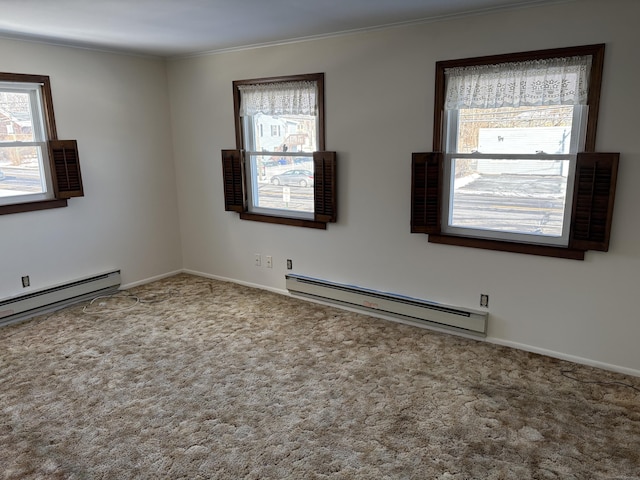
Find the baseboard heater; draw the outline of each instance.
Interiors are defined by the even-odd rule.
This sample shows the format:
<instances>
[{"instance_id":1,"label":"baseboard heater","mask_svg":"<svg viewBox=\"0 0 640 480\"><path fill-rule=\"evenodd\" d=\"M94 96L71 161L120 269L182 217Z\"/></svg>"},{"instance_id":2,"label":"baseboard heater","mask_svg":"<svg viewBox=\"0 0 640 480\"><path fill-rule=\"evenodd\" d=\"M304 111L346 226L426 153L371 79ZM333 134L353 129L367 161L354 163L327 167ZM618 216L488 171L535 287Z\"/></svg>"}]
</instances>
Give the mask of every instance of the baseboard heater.
<instances>
[{"instance_id":1,"label":"baseboard heater","mask_svg":"<svg viewBox=\"0 0 640 480\"><path fill-rule=\"evenodd\" d=\"M120 269L79 279L66 283L8 298L0 301L0 326L6 325L27 319L35 315L57 310L66 306L103 295L107 295L117 291L121 283Z\"/></svg>"},{"instance_id":2,"label":"baseboard heater","mask_svg":"<svg viewBox=\"0 0 640 480\"><path fill-rule=\"evenodd\" d=\"M488 313L479 311L460 308L391 293L375 291L356 286L340 284L299 275L290 274L285 276L287 289L292 294L343 305L400 319L411 323L442 328L479 336L486 336Z\"/></svg>"}]
</instances>

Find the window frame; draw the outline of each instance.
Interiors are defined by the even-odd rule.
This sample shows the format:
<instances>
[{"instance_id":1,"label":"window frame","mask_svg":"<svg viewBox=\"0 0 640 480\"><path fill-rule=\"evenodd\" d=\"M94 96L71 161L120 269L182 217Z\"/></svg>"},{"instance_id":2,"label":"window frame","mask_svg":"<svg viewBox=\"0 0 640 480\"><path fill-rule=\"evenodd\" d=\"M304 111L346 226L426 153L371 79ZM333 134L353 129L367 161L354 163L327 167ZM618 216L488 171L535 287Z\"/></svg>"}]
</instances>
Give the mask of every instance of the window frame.
<instances>
[{"instance_id":1,"label":"window frame","mask_svg":"<svg viewBox=\"0 0 640 480\"><path fill-rule=\"evenodd\" d=\"M459 140L458 121L459 110L444 112L443 128L449 132L444 154L442 218L448 220L442 224L442 234L475 238L480 238L512 242L562 246L566 247L569 242L569 230L572 210L574 181L578 152L583 151L584 137L586 131L587 107L580 105L574 105L572 116L572 132L569 152L561 154L523 154L509 153L505 154L489 153L456 153L453 149L457 149L456 140ZM455 179L452 174L455 160L468 158L496 160L501 159L549 161L569 161L567 179L565 204L563 216L563 233L558 236L537 235L519 232L494 230L454 225L449 224L449 217L453 209L454 198L452 189Z\"/></svg>"},{"instance_id":2,"label":"window frame","mask_svg":"<svg viewBox=\"0 0 640 480\"><path fill-rule=\"evenodd\" d=\"M236 150L222 150L223 175L225 202L225 210L238 212L241 219L268 223L319 229L326 229L328 223L337 221L336 182L336 153L325 151L324 75L325 73L313 73L233 81L234 118L236 142ZM245 160L243 119L240 115L241 97L239 86L283 82L297 82L300 81L316 81L318 110L317 117L317 151L313 152L314 176L314 207L313 218L301 218L293 212L291 216L252 212L248 210L248 194L250 187L248 177L250 169Z\"/></svg>"},{"instance_id":3,"label":"window frame","mask_svg":"<svg viewBox=\"0 0 640 480\"><path fill-rule=\"evenodd\" d=\"M487 56L437 62L435 76L433 153L414 154L412 166L412 233L428 233L430 243L436 243L564 258L583 259L585 250L592 249L607 251L608 247L618 162L618 154L599 154L595 152L596 135L603 70L605 44L590 45ZM574 241L573 234L577 215L576 210L583 208L583 204L577 205L578 191L574 191L568 247L475 237L442 232L442 226L445 204L449 199L443 187L444 177L444 153L446 149L444 104L446 93L445 70L449 68L486 65L561 57L586 56L591 56L592 63L590 72L586 126L583 151L579 152L573 179L576 184L582 161L587 156L589 162L598 161L601 169L605 163L608 169L607 197L597 199L608 204L604 238L597 242L585 241Z\"/></svg>"},{"instance_id":4,"label":"window frame","mask_svg":"<svg viewBox=\"0 0 640 480\"><path fill-rule=\"evenodd\" d=\"M50 76L0 72L0 82L5 82L31 84L39 84L41 88L40 93L40 100L42 104L42 120L45 136L45 142L48 155L48 169L44 168L49 176L46 181L48 186L51 185L53 198L49 199L28 201L0 205L0 215L34 211L64 207L68 205L67 200L72 197L80 197L84 195L77 149L77 142L73 140L58 140L53 105Z\"/></svg>"}]
</instances>

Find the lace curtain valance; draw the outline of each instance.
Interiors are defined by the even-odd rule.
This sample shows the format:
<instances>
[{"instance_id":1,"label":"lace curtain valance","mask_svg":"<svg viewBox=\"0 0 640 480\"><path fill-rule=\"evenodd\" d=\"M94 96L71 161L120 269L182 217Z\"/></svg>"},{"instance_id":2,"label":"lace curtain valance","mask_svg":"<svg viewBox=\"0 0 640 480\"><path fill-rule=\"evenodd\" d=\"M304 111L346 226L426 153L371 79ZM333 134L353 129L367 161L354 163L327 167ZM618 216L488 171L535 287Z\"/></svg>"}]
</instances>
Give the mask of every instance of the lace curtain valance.
<instances>
[{"instance_id":1,"label":"lace curtain valance","mask_svg":"<svg viewBox=\"0 0 640 480\"><path fill-rule=\"evenodd\" d=\"M466 108L490 108L549 105L587 105L588 83L591 65L591 56L581 56L579 57L559 58L478 66L449 68L445 70L447 85L445 104L447 110Z\"/></svg>"},{"instance_id":2,"label":"lace curtain valance","mask_svg":"<svg viewBox=\"0 0 640 480\"><path fill-rule=\"evenodd\" d=\"M315 115L317 110L316 82L310 81L301 81L299 82L284 82L247 85L238 85L241 95L240 116L249 116L261 113L268 115Z\"/></svg>"}]
</instances>

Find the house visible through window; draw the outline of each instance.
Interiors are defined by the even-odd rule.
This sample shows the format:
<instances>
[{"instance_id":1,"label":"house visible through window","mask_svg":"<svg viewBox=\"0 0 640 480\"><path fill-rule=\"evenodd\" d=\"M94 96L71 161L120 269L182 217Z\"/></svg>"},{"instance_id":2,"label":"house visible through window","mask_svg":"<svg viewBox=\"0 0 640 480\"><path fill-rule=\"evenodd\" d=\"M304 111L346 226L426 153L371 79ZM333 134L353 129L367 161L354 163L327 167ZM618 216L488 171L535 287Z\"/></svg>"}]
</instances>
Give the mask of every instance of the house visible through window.
<instances>
[{"instance_id":1,"label":"house visible through window","mask_svg":"<svg viewBox=\"0 0 640 480\"><path fill-rule=\"evenodd\" d=\"M324 77L321 73L272 79L234 81L237 151L223 151L226 209L241 212L241 218L276 223L324 228L327 221L335 221L335 153L324 151ZM261 135L265 128L271 136Z\"/></svg>"},{"instance_id":2,"label":"house visible through window","mask_svg":"<svg viewBox=\"0 0 640 480\"><path fill-rule=\"evenodd\" d=\"M431 162L430 205L415 196L424 190L416 180L415 164L422 162L414 155L414 202L413 230L430 234L430 241L497 249L562 256L579 257L584 246L572 241L572 232L580 234L580 212L600 210L597 222L589 225L587 235L591 238L597 229L600 246L607 246L617 158L610 155L596 159L592 153L589 162L596 161L600 183L606 183L606 197L591 195L590 199L585 198L585 178L577 175L584 171L583 152L593 152L604 47L598 45L568 49L442 62L437 63L436 121L434 143L435 154L424 164ZM430 219L418 218L429 210ZM602 216L602 201L607 219ZM586 215L591 220L596 219L591 213Z\"/></svg>"},{"instance_id":3,"label":"house visible through window","mask_svg":"<svg viewBox=\"0 0 640 480\"><path fill-rule=\"evenodd\" d=\"M19 212L64 206L67 198L83 195L75 141L57 141L56 136L55 125L48 77L43 76L0 73L0 214Z\"/></svg>"}]
</instances>

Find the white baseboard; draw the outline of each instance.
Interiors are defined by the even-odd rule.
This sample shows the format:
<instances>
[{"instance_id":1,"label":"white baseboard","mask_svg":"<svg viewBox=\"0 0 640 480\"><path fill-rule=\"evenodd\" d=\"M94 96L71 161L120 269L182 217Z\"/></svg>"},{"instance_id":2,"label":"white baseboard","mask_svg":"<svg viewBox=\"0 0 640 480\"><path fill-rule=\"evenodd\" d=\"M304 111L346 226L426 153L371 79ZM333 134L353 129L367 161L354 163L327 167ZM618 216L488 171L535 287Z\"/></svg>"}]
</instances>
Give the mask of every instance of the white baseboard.
<instances>
[{"instance_id":1,"label":"white baseboard","mask_svg":"<svg viewBox=\"0 0 640 480\"><path fill-rule=\"evenodd\" d=\"M597 361L586 358L546 349L492 337L487 337L482 340L491 343L517 349L575 363L593 367L637 377L640 377L640 370L633 369Z\"/></svg>"},{"instance_id":2,"label":"white baseboard","mask_svg":"<svg viewBox=\"0 0 640 480\"><path fill-rule=\"evenodd\" d=\"M188 269L183 269L181 273L186 273L207 278L233 283L245 286L262 290L265 290L285 295L290 295L286 289L278 289L248 282L246 282L230 278L214 275Z\"/></svg>"},{"instance_id":3,"label":"white baseboard","mask_svg":"<svg viewBox=\"0 0 640 480\"><path fill-rule=\"evenodd\" d=\"M300 297L294 297L302 300L334 307L387 320L436 331L443 333L461 336L478 341L482 341L542 355L592 367L632 376L640 377L640 370L633 369L577 356L493 337L480 338L475 336L436 327L415 322L407 321L384 315L376 315L375 313L328 302ZM128 288L153 281L180 273L186 273L216 280L228 282L293 297L286 289L277 289L258 284L247 282L188 269L177 271L125 286L122 288Z\"/></svg>"},{"instance_id":4,"label":"white baseboard","mask_svg":"<svg viewBox=\"0 0 640 480\"><path fill-rule=\"evenodd\" d=\"M563 360L578 364L584 365L633 376L640 377L640 370L632 369L563 353L519 343L492 337L480 337L448 329L426 324L416 321L406 320L380 314L376 312L364 311L357 308L309 298L300 297L294 296L303 300L330 306L357 313L371 316L385 320L401 323L425 329L447 334L459 336L473 340L495 344ZM287 295L292 296L286 292Z\"/></svg>"},{"instance_id":5,"label":"white baseboard","mask_svg":"<svg viewBox=\"0 0 640 480\"><path fill-rule=\"evenodd\" d=\"M126 284L121 286L121 289L127 289L135 287L146 284L182 273L185 271L181 269L178 270L162 274L134 282Z\"/></svg>"}]
</instances>

